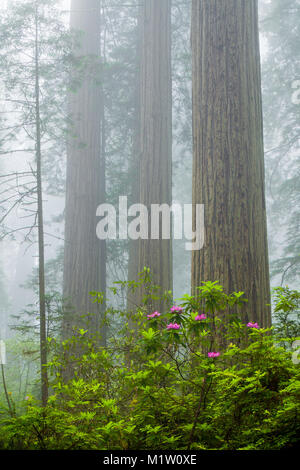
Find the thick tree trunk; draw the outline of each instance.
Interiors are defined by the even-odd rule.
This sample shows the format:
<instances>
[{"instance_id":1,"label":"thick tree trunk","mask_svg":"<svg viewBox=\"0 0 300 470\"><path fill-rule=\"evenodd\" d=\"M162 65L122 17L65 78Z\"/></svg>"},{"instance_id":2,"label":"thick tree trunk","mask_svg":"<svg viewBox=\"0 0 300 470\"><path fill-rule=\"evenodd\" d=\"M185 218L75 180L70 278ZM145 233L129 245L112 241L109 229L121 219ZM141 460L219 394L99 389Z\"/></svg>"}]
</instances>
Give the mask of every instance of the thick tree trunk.
<instances>
[{"instance_id":1,"label":"thick tree trunk","mask_svg":"<svg viewBox=\"0 0 300 470\"><path fill-rule=\"evenodd\" d=\"M260 65L257 0L193 0L192 16L193 82L193 128L194 150L193 177L193 204L205 204L205 245L203 249L192 253L192 290L203 281L219 281L228 292L243 290L249 300L244 312L244 320L257 320L262 327L271 324L270 300L266 216L264 188L264 157Z\"/></svg>"},{"instance_id":2,"label":"thick tree trunk","mask_svg":"<svg viewBox=\"0 0 300 470\"><path fill-rule=\"evenodd\" d=\"M106 263L105 244L96 237L96 210L98 205L102 203L105 196L105 181L104 166L101 160L101 119L103 115L101 86L97 85L94 72L86 75L78 91L69 95L69 105L72 127L68 144L66 196L65 223L64 285L64 297L68 306L64 319L63 330L64 337L70 336L72 327L81 325L80 315L89 313L89 334L99 333L100 316L98 306L92 302L89 292L94 290L98 291L105 290L105 267ZM84 58L90 56L92 61L100 64L100 5L98 0L72 0L71 7L70 28L82 32L80 49L75 52ZM105 341L105 328L102 332L103 344Z\"/></svg>"},{"instance_id":3,"label":"thick tree trunk","mask_svg":"<svg viewBox=\"0 0 300 470\"><path fill-rule=\"evenodd\" d=\"M151 204L160 204L165 203L171 205L172 195L171 181L172 175L172 166L171 162L172 152L171 148L172 140L172 111L171 58L171 32L170 21L171 17L170 0L146 0L142 6L141 25L141 37L140 95L139 99L140 111L139 153L140 157L139 166L139 198L138 202L147 206L149 217L151 213ZM150 240L150 219L149 221L149 240L138 240L138 272L142 271L145 266L150 268L154 283L160 286L163 291L172 289L172 240ZM163 309L163 302L153 302L152 307Z\"/></svg>"}]
</instances>

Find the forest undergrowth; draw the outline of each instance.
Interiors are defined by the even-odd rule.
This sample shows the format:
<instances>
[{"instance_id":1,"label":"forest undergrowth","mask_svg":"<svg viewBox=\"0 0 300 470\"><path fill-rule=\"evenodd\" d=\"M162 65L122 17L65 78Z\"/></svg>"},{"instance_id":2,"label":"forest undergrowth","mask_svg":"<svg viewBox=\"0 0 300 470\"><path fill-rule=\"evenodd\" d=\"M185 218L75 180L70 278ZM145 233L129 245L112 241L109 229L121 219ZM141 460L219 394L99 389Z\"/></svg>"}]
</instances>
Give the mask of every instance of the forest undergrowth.
<instances>
[{"instance_id":1,"label":"forest undergrowth","mask_svg":"<svg viewBox=\"0 0 300 470\"><path fill-rule=\"evenodd\" d=\"M15 402L7 384L1 400L0 449L78 449L119 450L196 449L200 450L279 449L292 448L299 445L300 418L300 372L296 346L299 335L299 309L300 293L286 288L277 288L274 292L274 320L272 328L264 329L247 313L249 321L244 321L246 301L242 292L227 294L217 282L207 282L197 289L195 296L187 295L163 312L149 310L149 299L155 299L153 292L146 292L143 305L133 312L107 308L105 323L110 332L106 347L99 346L99 339L88 331L88 327L75 329L72 337L62 342L58 337L48 338L49 399L46 407L41 406L37 393L28 393L19 403ZM101 303L102 295L95 297Z\"/></svg>"}]
</instances>

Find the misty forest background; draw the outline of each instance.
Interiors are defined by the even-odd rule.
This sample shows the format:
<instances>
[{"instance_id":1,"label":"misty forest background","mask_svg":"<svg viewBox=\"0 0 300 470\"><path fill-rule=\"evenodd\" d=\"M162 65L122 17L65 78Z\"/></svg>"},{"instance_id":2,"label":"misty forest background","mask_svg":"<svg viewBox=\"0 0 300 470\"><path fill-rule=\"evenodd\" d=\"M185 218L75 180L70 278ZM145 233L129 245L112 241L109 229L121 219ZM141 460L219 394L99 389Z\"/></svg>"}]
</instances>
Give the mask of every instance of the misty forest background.
<instances>
[{"instance_id":1,"label":"misty forest background","mask_svg":"<svg viewBox=\"0 0 300 470\"><path fill-rule=\"evenodd\" d=\"M293 315L284 323L287 328L293 326L293 340L299 336L296 318L299 312L300 238L299 108L300 104L300 0L294 0L145 0L30 0L0 1L0 337L6 347L6 363L2 364L1 419L14 418L26 410L28 399L38 401L45 408L55 388L51 386L51 368L44 365L54 358L50 343L70 340L77 328L100 348L111 347L123 325L123 317L116 312L136 313L140 306L144 315L156 311L164 313L186 295L195 294L204 281L219 282L227 294L243 291L249 302L240 308L243 322L255 322L265 329L277 324L275 301L286 294L283 313ZM205 204L205 246L201 251L185 251L186 240L99 240L96 235L98 204L109 203L118 208L120 196L128 196L128 204ZM196 406L194 426L189 431L188 446L193 443L199 413ZM69 365L63 372L64 382L73 379L75 367ZM170 436L163 445L175 445ZM195 213L190 213L190 222L195 224ZM78 346L74 346L74 355L78 356ZM128 326L134 325L129 314ZM214 441L206 446L218 447ZM104 311L111 313L109 322Z\"/></svg>"}]
</instances>

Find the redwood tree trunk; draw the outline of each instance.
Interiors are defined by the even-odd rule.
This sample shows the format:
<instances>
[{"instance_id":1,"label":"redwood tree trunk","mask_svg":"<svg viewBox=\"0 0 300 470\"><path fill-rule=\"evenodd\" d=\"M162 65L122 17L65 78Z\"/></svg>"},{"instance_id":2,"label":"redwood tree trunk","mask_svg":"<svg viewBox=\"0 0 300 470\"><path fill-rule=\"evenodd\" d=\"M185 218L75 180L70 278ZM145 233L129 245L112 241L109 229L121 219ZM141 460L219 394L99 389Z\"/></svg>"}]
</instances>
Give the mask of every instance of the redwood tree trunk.
<instances>
[{"instance_id":1,"label":"redwood tree trunk","mask_svg":"<svg viewBox=\"0 0 300 470\"><path fill-rule=\"evenodd\" d=\"M172 142L172 114L171 55L171 32L170 21L171 17L170 0L146 0L142 6L141 19L141 38L140 91L139 103L140 111L139 152L140 157L139 166L139 198L138 202L147 206L149 216L151 212L151 204L159 204L166 203L171 205L172 195L171 183L172 179L172 166L171 162L172 154L171 146ZM150 240L150 222L149 220L149 240L138 240L138 272L142 271L145 266L150 268L154 283L160 286L163 291L172 289L172 240ZM164 308L163 302L154 302L152 308Z\"/></svg>"},{"instance_id":2,"label":"redwood tree trunk","mask_svg":"<svg viewBox=\"0 0 300 470\"><path fill-rule=\"evenodd\" d=\"M264 161L261 86L257 0L193 0L192 19L193 79L193 128L194 150L193 175L193 203L205 204L205 245L203 249L192 253L192 290L203 281L219 281L228 292L243 290L249 300L244 312L244 320L257 320L262 327L271 324L270 306L266 306L270 301L266 216L264 188Z\"/></svg>"},{"instance_id":3,"label":"redwood tree trunk","mask_svg":"<svg viewBox=\"0 0 300 470\"><path fill-rule=\"evenodd\" d=\"M101 118L103 114L101 87L97 84L95 74L91 73L86 75L77 93L70 93L69 100L70 117L72 121L72 127L68 143L65 224L64 284L64 297L68 306L65 313L63 328L63 337L69 337L73 326L80 326L81 322L79 315L90 313L90 333L98 332L100 322L99 307L93 303L89 292L94 290L98 291L105 290L105 265L106 261L105 244L96 237L96 210L98 205L102 203L105 196L105 181L104 166L101 160ZM90 56L93 62L100 64L100 5L98 0L72 0L71 5L70 28L82 32L80 39L80 49L76 50L76 54L86 58ZM105 343L105 330L102 329L102 339Z\"/></svg>"}]
</instances>

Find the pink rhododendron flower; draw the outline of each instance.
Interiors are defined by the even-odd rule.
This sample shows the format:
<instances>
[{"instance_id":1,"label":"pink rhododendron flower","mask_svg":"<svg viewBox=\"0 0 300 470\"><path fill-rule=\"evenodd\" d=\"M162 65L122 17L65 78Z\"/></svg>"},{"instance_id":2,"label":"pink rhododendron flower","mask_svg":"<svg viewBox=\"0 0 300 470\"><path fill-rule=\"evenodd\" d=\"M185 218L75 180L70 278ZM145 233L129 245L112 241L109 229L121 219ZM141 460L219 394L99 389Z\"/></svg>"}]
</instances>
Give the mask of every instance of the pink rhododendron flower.
<instances>
[{"instance_id":1,"label":"pink rhododendron flower","mask_svg":"<svg viewBox=\"0 0 300 470\"><path fill-rule=\"evenodd\" d=\"M199 314L195 317L195 321L197 321L206 320L207 318L208 317L204 314Z\"/></svg>"},{"instance_id":2,"label":"pink rhododendron flower","mask_svg":"<svg viewBox=\"0 0 300 470\"><path fill-rule=\"evenodd\" d=\"M218 357L220 356L220 352L209 352L208 355L209 358L213 358Z\"/></svg>"},{"instance_id":3,"label":"pink rhododendron flower","mask_svg":"<svg viewBox=\"0 0 300 470\"><path fill-rule=\"evenodd\" d=\"M173 313L177 312L175 313L181 313L183 312L183 308L178 306L175 306L171 307L171 312Z\"/></svg>"},{"instance_id":4,"label":"pink rhododendron flower","mask_svg":"<svg viewBox=\"0 0 300 470\"><path fill-rule=\"evenodd\" d=\"M172 324L174 323L171 323L167 325L167 329L169 330L173 329L177 330L180 329L180 325L179 325L176 323Z\"/></svg>"},{"instance_id":5,"label":"pink rhododendron flower","mask_svg":"<svg viewBox=\"0 0 300 470\"><path fill-rule=\"evenodd\" d=\"M253 323L254 322L249 322L247 325L247 327L252 328L256 328L256 329L260 328L257 322Z\"/></svg>"},{"instance_id":6,"label":"pink rhododendron flower","mask_svg":"<svg viewBox=\"0 0 300 470\"><path fill-rule=\"evenodd\" d=\"M159 317L161 314L158 312L156 311L151 314L147 315L147 318L150 319L157 317Z\"/></svg>"}]
</instances>

